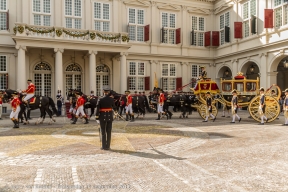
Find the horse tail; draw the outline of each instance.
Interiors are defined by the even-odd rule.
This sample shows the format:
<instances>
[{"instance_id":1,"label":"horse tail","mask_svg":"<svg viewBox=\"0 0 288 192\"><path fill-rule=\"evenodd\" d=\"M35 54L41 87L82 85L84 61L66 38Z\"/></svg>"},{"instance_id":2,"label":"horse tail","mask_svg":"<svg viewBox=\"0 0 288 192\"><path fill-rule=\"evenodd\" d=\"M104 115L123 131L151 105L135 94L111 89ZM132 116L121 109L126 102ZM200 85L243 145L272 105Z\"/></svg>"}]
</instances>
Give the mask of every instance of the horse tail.
<instances>
[{"instance_id":1,"label":"horse tail","mask_svg":"<svg viewBox=\"0 0 288 192\"><path fill-rule=\"evenodd\" d=\"M55 115L56 114L58 113L58 112L55 106L55 104L52 98L51 97L47 97L49 98L49 103Z\"/></svg>"},{"instance_id":2,"label":"horse tail","mask_svg":"<svg viewBox=\"0 0 288 192\"><path fill-rule=\"evenodd\" d=\"M145 106L148 112L149 112L153 111L150 109L149 102L146 96L144 94L143 98L144 97Z\"/></svg>"}]
</instances>

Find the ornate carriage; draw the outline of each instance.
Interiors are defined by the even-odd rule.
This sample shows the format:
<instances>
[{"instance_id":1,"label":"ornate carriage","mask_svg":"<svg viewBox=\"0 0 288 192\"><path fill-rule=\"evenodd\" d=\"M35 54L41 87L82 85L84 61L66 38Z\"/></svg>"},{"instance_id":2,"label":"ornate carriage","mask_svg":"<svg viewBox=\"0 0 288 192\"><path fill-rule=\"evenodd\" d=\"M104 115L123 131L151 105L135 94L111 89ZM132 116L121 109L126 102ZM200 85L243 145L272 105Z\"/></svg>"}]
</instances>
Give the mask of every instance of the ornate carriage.
<instances>
[{"instance_id":1,"label":"ornate carriage","mask_svg":"<svg viewBox=\"0 0 288 192\"><path fill-rule=\"evenodd\" d=\"M205 119L206 113L206 109L205 94L208 90L216 98L213 100L212 111L213 115L217 115L218 111L216 106L215 108L215 103L219 102L225 106L231 107L231 103L232 95L231 93L235 88L238 92L238 104L240 108L248 108L251 117L255 120L259 122L261 121L259 113L259 103L260 99L259 90L259 78L255 79L257 80L248 79L240 72L231 80L221 79L221 84L222 92L219 91L217 84L213 81L202 81L198 82L194 92L197 95L199 95L199 101L201 102L197 109L201 117ZM266 105L265 114L268 119L268 122L272 122L279 116L280 112L280 106L278 101L281 95L281 90L277 85L273 85L265 92L266 98Z\"/></svg>"}]
</instances>

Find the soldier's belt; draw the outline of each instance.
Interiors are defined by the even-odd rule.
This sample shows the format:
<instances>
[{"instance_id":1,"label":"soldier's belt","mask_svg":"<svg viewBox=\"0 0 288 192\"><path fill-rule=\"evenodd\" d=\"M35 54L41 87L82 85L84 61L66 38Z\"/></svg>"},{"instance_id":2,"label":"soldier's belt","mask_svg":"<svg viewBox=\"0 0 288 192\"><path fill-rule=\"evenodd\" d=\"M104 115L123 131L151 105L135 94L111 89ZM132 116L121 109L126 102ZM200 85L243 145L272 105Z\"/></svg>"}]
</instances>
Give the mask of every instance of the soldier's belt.
<instances>
[{"instance_id":1,"label":"soldier's belt","mask_svg":"<svg viewBox=\"0 0 288 192\"><path fill-rule=\"evenodd\" d=\"M112 111L112 108L102 108L101 107L100 112L108 112Z\"/></svg>"}]
</instances>

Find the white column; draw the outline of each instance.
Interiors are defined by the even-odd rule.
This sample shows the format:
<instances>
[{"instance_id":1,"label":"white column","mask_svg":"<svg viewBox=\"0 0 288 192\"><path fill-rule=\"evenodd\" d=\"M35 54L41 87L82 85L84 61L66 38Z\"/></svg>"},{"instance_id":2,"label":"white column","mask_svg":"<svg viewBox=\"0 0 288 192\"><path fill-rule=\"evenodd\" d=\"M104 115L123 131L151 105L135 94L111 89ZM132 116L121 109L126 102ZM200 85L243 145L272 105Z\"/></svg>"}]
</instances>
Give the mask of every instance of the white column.
<instances>
[{"instance_id":1,"label":"white column","mask_svg":"<svg viewBox=\"0 0 288 192\"><path fill-rule=\"evenodd\" d=\"M127 90L127 70L126 55L127 57L128 53L123 52L119 55L121 55L120 64L120 77L121 81L120 88L120 93L123 94L124 94L125 90Z\"/></svg>"},{"instance_id":2,"label":"white column","mask_svg":"<svg viewBox=\"0 0 288 192\"><path fill-rule=\"evenodd\" d=\"M54 50L55 54L55 92L56 94L58 90L61 90L62 97L63 96L67 93L65 93L62 91L64 90L63 83L63 60L62 55L64 51L64 49L55 48Z\"/></svg>"},{"instance_id":3,"label":"white column","mask_svg":"<svg viewBox=\"0 0 288 192\"><path fill-rule=\"evenodd\" d=\"M93 90L95 94L96 92L96 57L97 51L91 51L90 49L89 54L89 78L90 78L89 80L90 84L89 89L90 89L89 93L92 89Z\"/></svg>"},{"instance_id":4,"label":"white column","mask_svg":"<svg viewBox=\"0 0 288 192\"><path fill-rule=\"evenodd\" d=\"M26 77L26 60L25 56L26 46L17 45L16 48L17 50L18 48L18 52L17 69L17 89L25 90L27 86L26 85L27 80Z\"/></svg>"},{"instance_id":5,"label":"white column","mask_svg":"<svg viewBox=\"0 0 288 192\"><path fill-rule=\"evenodd\" d=\"M112 78L113 86L111 86L111 90L112 89L118 93L121 93L120 86L121 82L118 80L121 78L120 69L121 68L120 63L120 57L118 56L112 58L113 65L112 70L113 70L113 74Z\"/></svg>"},{"instance_id":6,"label":"white column","mask_svg":"<svg viewBox=\"0 0 288 192\"><path fill-rule=\"evenodd\" d=\"M268 87L267 88L271 86L272 84L271 84L272 82L268 80L267 75L267 67L266 69L267 61L267 53L264 53L260 54L260 61L261 65L257 67L259 67L260 75L259 73L260 79L260 87L264 87L264 88ZM273 83L275 83L276 85L277 79L275 79L275 82L273 78ZM275 75L276 76L277 72ZM268 75L269 77L269 74Z\"/></svg>"},{"instance_id":7,"label":"white column","mask_svg":"<svg viewBox=\"0 0 288 192\"><path fill-rule=\"evenodd\" d=\"M233 60L232 63L232 78L236 76L239 71L240 73L240 70L238 68L238 60Z\"/></svg>"}]
</instances>

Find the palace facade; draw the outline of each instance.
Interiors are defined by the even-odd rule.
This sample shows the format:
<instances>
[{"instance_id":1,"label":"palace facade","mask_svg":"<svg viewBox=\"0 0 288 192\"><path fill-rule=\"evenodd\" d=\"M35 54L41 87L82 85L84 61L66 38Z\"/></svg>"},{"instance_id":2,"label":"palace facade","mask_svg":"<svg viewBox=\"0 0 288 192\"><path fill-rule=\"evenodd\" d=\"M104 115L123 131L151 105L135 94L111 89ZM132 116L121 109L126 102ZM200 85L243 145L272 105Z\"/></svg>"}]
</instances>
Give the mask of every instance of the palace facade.
<instances>
[{"instance_id":1,"label":"palace facade","mask_svg":"<svg viewBox=\"0 0 288 192\"><path fill-rule=\"evenodd\" d=\"M31 78L37 87L36 94L50 96L55 99L58 90L65 94L69 88L81 89L87 95L92 89L100 96L103 85L110 85L113 90L123 94L126 89L133 91L149 91L153 89L155 81L165 90L172 91L183 87L182 91L187 91L201 72L199 66L205 65L209 77L219 83L221 78L228 79L241 72L249 79L260 78L260 86L267 88L276 83L283 89L288 87L288 5L286 0L159 0L152 1L144 0L0 0L0 89L23 89L27 88L26 79Z\"/></svg>"}]
</instances>

